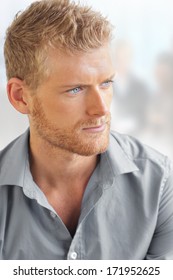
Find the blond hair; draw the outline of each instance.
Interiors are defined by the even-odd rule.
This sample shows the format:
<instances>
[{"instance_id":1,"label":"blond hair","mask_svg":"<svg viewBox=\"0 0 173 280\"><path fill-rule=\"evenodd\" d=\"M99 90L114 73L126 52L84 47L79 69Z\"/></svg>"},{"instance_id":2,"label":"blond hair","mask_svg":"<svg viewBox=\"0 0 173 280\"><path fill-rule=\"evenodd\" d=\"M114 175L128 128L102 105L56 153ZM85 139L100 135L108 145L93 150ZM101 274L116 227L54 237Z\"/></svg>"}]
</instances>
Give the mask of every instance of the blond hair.
<instances>
[{"instance_id":1,"label":"blond hair","mask_svg":"<svg viewBox=\"0 0 173 280\"><path fill-rule=\"evenodd\" d=\"M32 3L23 13L17 15L11 25L7 30L4 48L4 52L6 67L7 79L15 77L25 81L27 85L33 88L37 87L45 75L46 71L45 67L46 63L48 49L52 47L61 50L72 53L81 51L86 52L101 47L104 43L108 43L111 39L111 35L112 27L108 20L99 13L86 6L82 6L68 0L43 0Z\"/></svg>"}]
</instances>

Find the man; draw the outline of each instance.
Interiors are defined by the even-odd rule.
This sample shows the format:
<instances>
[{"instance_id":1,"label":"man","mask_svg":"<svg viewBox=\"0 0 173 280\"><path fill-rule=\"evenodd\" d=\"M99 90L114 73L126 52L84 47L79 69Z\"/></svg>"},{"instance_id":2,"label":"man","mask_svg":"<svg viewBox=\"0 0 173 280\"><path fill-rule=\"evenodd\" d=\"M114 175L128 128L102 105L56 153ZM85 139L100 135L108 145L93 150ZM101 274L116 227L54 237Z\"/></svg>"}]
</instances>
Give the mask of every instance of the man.
<instances>
[{"instance_id":1,"label":"man","mask_svg":"<svg viewBox=\"0 0 173 280\"><path fill-rule=\"evenodd\" d=\"M31 4L29 8L17 17L8 29L5 44L5 57L8 81L7 91L10 102L20 112L28 115L30 124L29 130L6 147L0 154L0 259L173 259L173 191L170 162L165 157L150 149L143 146L137 141L129 137L110 132L110 114L109 110L112 96L112 84L115 73L112 65L109 47L111 36L111 27L108 21L99 13L66 0L45 0Z\"/></svg>"}]
</instances>

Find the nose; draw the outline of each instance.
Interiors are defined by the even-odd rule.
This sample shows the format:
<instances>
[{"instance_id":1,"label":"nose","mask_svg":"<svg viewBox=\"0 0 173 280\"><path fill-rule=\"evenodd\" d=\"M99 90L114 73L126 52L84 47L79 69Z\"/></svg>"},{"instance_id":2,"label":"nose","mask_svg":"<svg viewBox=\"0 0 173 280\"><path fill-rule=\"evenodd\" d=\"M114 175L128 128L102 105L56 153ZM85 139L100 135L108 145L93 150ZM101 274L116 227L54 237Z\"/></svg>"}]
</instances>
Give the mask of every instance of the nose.
<instances>
[{"instance_id":1,"label":"nose","mask_svg":"<svg viewBox=\"0 0 173 280\"><path fill-rule=\"evenodd\" d=\"M87 113L89 116L103 116L109 113L110 101L111 98L109 93L107 93L103 92L103 93L99 90L93 90L88 93L87 99L87 103L86 107Z\"/></svg>"}]
</instances>

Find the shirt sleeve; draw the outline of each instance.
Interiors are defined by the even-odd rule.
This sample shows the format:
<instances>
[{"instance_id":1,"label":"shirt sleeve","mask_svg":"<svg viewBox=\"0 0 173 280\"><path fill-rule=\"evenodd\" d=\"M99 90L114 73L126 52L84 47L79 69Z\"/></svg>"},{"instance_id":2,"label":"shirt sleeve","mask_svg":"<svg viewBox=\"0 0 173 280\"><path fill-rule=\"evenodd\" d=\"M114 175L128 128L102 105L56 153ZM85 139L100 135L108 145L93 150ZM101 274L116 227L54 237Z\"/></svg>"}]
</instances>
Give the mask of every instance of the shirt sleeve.
<instances>
[{"instance_id":1,"label":"shirt sleeve","mask_svg":"<svg viewBox=\"0 0 173 280\"><path fill-rule=\"evenodd\" d=\"M145 259L150 260L155 260L153 259L162 260L173 260L173 172L171 172L164 185L160 200L158 216L156 227L152 240L150 245Z\"/></svg>"}]
</instances>

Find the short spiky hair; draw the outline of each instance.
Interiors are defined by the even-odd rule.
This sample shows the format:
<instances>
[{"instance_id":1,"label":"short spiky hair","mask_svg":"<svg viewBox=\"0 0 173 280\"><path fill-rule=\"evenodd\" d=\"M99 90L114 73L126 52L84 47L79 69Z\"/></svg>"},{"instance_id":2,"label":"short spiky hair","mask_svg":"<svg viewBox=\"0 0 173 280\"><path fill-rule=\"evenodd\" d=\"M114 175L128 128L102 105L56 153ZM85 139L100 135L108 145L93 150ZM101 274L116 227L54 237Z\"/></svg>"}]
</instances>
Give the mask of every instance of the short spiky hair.
<instances>
[{"instance_id":1,"label":"short spiky hair","mask_svg":"<svg viewBox=\"0 0 173 280\"><path fill-rule=\"evenodd\" d=\"M72 53L81 51L85 52L100 47L105 43L110 42L112 27L108 20L99 13L86 6L82 6L68 0L43 0L41 1L37 1L32 4L22 13L17 15L11 25L7 30L4 48L4 53L6 66L7 78L17 77L25 81L27 85L33 88L37 87L46 72L45 65L47 50L52 47L61 50Z\"/></svg>"}]
</instances>

